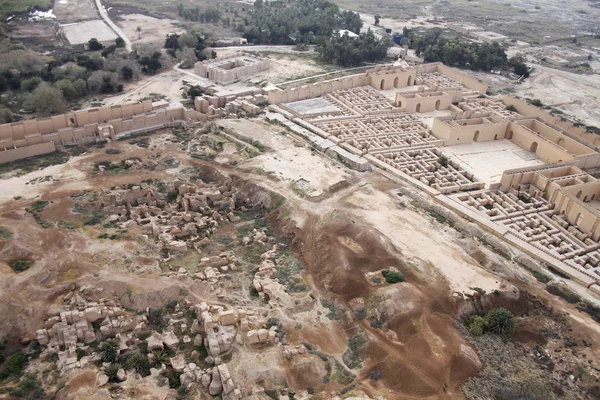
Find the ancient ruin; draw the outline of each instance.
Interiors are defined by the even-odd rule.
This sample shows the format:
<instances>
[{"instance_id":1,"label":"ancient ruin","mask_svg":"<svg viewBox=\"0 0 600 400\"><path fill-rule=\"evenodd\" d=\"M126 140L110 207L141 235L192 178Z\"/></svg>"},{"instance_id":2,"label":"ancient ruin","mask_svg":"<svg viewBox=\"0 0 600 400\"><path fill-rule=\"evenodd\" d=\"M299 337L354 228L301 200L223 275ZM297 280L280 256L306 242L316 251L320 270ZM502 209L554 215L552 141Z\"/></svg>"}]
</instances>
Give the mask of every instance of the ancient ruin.
<instances>
[{"instance_id":1,"label":"ancient ruin","mask_svg":"<svg viewBox=\"0 0 600 400\"><path fill-rule=\"evenodd\" d=\"M278 112L292 122L364 161L353 161L355 165L372 164L422 188L441 203L477 221L485 228L545 261L595 292L600 293L600 275L598 254L600 230L600 208L595 205L598 197L596 179L584 171L600 167L600 154L568 132L550 122L551 118L532 114L524 103L508 97L502 101L485 97L486 86L440 64L432 64L409 69L398 67L371 70L363 74L303 86L272 90L268 93L272 111ZM501 170L503 164L498 164L498 170L492 175L454 157L457 148L466 153L470 146L504 142L520 159L524 168ZM323 148L323 143L305 134L316 146ZM472 211L465 210L465 205L483 215L475 218ZM480 147L484 153L492 148Z\"/></svg>"}]
</instances>

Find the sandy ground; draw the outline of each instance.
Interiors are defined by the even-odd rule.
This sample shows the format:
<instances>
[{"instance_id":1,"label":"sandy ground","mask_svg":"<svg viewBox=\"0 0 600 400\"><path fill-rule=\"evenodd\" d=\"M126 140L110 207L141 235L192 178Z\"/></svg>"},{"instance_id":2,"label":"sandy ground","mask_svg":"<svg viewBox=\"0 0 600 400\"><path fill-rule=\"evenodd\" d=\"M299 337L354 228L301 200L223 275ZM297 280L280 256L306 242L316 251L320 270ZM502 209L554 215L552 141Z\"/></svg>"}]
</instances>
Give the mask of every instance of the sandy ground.
<instances>
[{"instance_id":1,"label":"sandy ground","mask_svg":"<svg viewBox=\"0 0 600 400\"><path fill-rule=\"evenodd\" d=\"M317 196L328 190L332 185L351 178L347 170L339 164L320 155L285 133L280 127L254 121L240 120L222 120L218 124L254 138L274 151L256 157L245 163L242 168L246 170L257 170L266 175L275 177L281 181L284 186L300 181L301 187L298 188L310 196Z\"/></svg>"},{"instance_id":2,"label":"sandy ground","mask_svg":"<svg viewBox=\"0 0 600 400\"><path fill-rule=\"evenodd\" d=\"M452 229L442 226L414 210L408 209L399 209L397 201L392 194L367 186L360 190L355 191L342 200L355 207L354 213L361 217L370 225L374 227L393 242L402 252L407 260L424 261L432 266L444 275L453 291L471 294L476 286L490 292L499 287L499 279L481 268L478 262L466 254L464 250L455 241L457 232Z\"/></svg>"},{"instance_id":3,"label":"sandy ground","mask_svg":"<svg viewBox=\"0 0 600 400\"><path fill-rule=\"evenodd\" d=\"M586 124L600 127L600 75L596 74L590 75L583 75L537 65L533 65L535 69L531 77L519 85L515 85L513 81L502 76L487 73L475 72L464 70L465 73L474 75L479 79L489 84L492 90L501 94L509 94L532 99L540 99L544 104L552 106Z\"/></svg>"},{"instance_id":4,"label":"sandy ground","mask_svg":"<svg viewBox=\"0 0 600 400\"><path fill-rule=\"evenodd\" d=\"M94 0L55 0L53 8L53 14L56 15L57 19L60 23L67 23L99 18L99 14L94 3Z\"/></svg>"},{"instance_id":5,"label":"sandy ground","mask_svg":"<svg viewBox=\"0 0 600 400\"><path fill-rule=\"evenodd\" d=\"M539 98L544 104L553 106L575 117L586 124L600 127L600 75L596 74L590 75L581 75L538 65L534 65L535 70L532 76L522 84L517 86L516 94L525 97Z\"/></svg>"},{"instance_id":6,"label":"sandy ground","mask_svg":"<svg viewBox=\"0 0 600 400\"><path fill-rule=\"evenodd\" d=\"M45 193L51 193L60 186L60 190L84 190L90 188L89 184L85 180L86 174L73 166L83 157L75 157L64 164L51 166L28 174L16 177L12 177L1 181L0 200L0 204L9 201L15 197L20 196L25 199L33 199ZM52 176L52 180L37 183L37 179Z\"/></svg>"},{"instance_id":7,"label":"sandy ground","mask_svg":"<svg viewBox=\"0 0 600 400\"><path fill-rule=\"evenodd\" d=\"M126 36L130 39L133 45L150 43L160 45L160 47L164 46L164 42L166 34L175 33L181 34L186 30L175 20L165 19L161 19L139 14L126 14L112 20L124 31ZM142 28L138 35L137 28Z\"/></svg>"}]
</instances>

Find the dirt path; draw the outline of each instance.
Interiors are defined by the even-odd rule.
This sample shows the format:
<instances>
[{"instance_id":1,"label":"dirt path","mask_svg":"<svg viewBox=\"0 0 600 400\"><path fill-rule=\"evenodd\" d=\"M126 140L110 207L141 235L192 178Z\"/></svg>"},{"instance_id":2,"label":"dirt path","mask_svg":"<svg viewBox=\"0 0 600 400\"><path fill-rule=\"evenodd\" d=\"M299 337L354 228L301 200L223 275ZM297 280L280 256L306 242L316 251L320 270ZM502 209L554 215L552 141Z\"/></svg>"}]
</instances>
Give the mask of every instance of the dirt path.
<instances>
[{"instance_id":1,"label":"dirt path","mask_svg":"<svg viewBox=\"0 0 600 400\"><path fill-rule=\"evenodd\" d=\"M122 30L115 24L113 22L109 17L105 9L101 3L101 0L95 0L96 6L102 18L115 32L119 36L125 41L125 47L130 53L132 50L132 43Z\"/></svg>"}]
</instances>

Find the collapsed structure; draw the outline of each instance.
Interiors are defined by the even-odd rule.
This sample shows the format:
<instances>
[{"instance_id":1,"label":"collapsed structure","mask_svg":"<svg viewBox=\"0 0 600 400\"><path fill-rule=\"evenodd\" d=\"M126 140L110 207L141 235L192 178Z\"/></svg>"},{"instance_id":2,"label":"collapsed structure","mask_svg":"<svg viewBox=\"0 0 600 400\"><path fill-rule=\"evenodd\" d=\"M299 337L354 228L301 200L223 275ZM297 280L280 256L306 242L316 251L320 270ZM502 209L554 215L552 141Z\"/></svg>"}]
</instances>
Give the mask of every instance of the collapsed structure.
<instances>
[{"instance_id":1,"label":"collapsed structure","mask_svg":"<svg viewBox=\"0 0 600 400\"><path fill-rule=\"evenodd\" d=\"M485 97L487 85L439 63L409 68L394 66L377 67L360 74L307 85L275 89L268 93L272 119L277 119L312 142L313 146L334 156L362 171L376 166L424 190L436 200L581 283L596 293L600 293L600 183L587 172L600 167L600 154L579 138L580 132L574 132L550 115L511 97L501 100Z\"/></svg>"}]
</instances>

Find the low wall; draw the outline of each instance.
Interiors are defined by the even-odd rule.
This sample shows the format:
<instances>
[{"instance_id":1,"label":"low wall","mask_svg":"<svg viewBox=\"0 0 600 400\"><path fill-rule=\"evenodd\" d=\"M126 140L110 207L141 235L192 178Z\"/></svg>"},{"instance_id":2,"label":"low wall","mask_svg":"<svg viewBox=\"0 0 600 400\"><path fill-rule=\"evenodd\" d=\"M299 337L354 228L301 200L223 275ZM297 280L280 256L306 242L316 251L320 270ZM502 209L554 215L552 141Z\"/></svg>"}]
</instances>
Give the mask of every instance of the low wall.
<instances>
[{"instance_id":1,"label":"low wall","mask_svg":"<svg viewBox=\"0 0 600 400\"><path fill-rule=\"evenodd\" d=\"M165 108L161 107L152 112L152 102L137 103L136 108L126 104L122 107L106 107L103 115L98 109L84 110L74 113L87 118L92 115L91 122L79 127L69 126L61 128L56 131L44 133L30 133L20 140L6 140L0 141L0 152L5 151L0 159L0 163L12 161L55 151L56 146L91 143L97 140L106 140L109 131L112 138L120 136L124 133L138 132L144 130L156 130L178 121L190 119L197 120L206 119L202 114L194 110L188 110L183 107ZM43 119L40 125L37 120L25 121L20 124L6 124L20 132L21 128L28 129L45 125L48 119ZM122 117L106 120L99 120L98 116L109 117L108 111L118 109L125 112L113 113L109 115L122 115ZM129 115L132 111L148 109L150 105L150 112ZM49 118L59 121L72 113Z\"/></svg>"},{"instance_id":2,"label":"low wall","mask_svg":"<svg viewBox=\"0 0 600 400\"><path fill-rule=\"evenodd\" d=\"M47 142L9 150L0 151L0 164L7 163L21 159L27 158L50 153L51 153L57 150L53 142Z\"/></svg>"},{"instance_id":3,"label":"low wall","mask_svg":"<svg viewBox=\"0 0 600 400\"><path fill-rule=\"evenodd\" d=\"M0 125L0 149L8 149L16 147L23 147L50 141L70 141L81 140L85 138L93 138L95 134L95 127L100 123L106 123L111 120L127 118L152 111L152 100L147 100L140 103L127 104L115 106L82 110L53 116L46 118L40 118L13 123Z\"/></svg>"}]
</instances>

